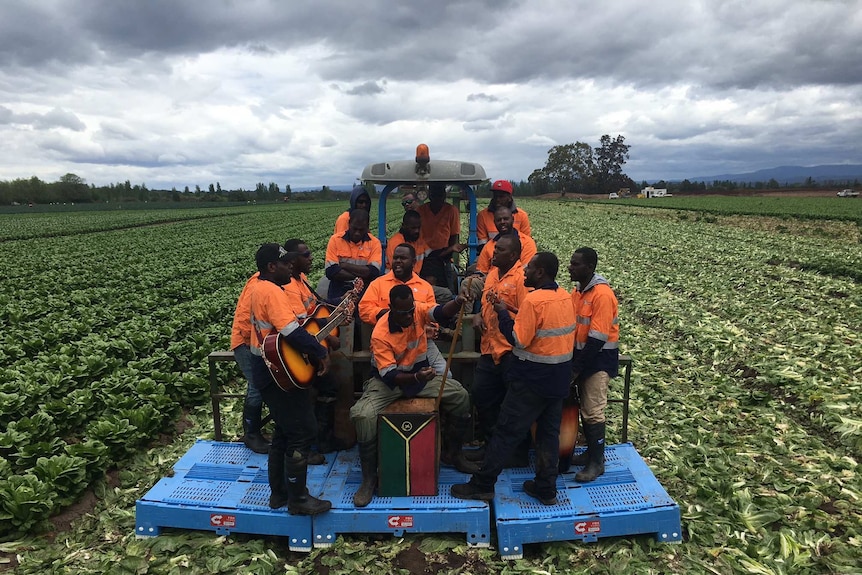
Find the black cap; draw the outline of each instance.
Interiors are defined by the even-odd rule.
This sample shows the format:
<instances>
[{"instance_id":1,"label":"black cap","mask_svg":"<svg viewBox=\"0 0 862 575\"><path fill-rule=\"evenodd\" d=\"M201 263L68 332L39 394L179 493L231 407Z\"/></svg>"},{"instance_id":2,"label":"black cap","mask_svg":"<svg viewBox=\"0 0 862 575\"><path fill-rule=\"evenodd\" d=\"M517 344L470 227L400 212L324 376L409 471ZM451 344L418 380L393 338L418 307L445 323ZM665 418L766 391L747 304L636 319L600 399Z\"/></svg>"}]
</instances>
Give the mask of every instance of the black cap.
<instances>
[{"instance_id":1,"label":"black cap","mask_svg":"<svg viewBox=\"0 0 862 575\"><path fill-rule=\"evenodd\" d=\"M266 270L268 264L279 260L289 262L296 258L299 254L296 252L288 252L279 243L265 243L259 248L256 254L256 262L258 270L262 272Z\"/></svg>"}]
</instances>

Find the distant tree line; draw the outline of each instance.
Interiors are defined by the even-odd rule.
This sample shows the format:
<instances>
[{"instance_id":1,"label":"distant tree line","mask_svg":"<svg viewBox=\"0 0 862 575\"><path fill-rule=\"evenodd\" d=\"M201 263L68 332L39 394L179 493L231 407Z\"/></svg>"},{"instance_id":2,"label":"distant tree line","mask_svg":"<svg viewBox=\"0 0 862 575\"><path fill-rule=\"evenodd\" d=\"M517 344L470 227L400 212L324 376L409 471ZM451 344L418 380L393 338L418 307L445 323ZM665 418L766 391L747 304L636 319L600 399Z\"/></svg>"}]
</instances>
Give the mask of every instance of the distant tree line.
<instances>
[{"instance_id":1,"label":"distant tree line","mask_svg":"<svg viewBox=\"0 0 862 575\"><path fill-rule=\"evenodd\" d=\"M176 188L166 189L149 189L146 184L133 184L129 181L100 186L86 183L84 179L72 173L68 173L55 182L45 182L34 176L28 179L17 179L9 181L0 181L0 205L96 203L163 202L238 202L281 201L292 198L293 193L289 184L282 189L274 182L257 184L254 190L234 189L223 189L219 182L211 183L203 190L198 184L191 190L187 185L182 191Z\"/></svg>"},{"instance_id":2,"label":"distant tree line","mask_svg":"<svg viewBox=\"0 0 862 575\"><path fill-rule=\"evenodd\" d=\"M773 178L765 182L742 183L729 180L708 182L686 180L670 182L660 180L651 184L643 180L639 186L622 171L630 149L621 135L613 139L605 134L596 149L583 142L555 146L548 151L548 160L543 168L534 170L526 181L512 182L515 196L534 196L550 193L585 195L611 193L627 187L633 196L649 184L657 188L667 188L670 193L742 193L759 190L804 189L860 187L860 181L817 181L810 177L803 183L781 183ZM288 183L283 189L275 182L258 182L254 190L236 189L223 189L219 182L211 183L203 190L198 184L192 188L150 189L144 183L132 185L130 181L100 186L86 183L84 179L72 173L67 173L55 182L45 182L34 176L28 179L0 180L0 205L113 203L226 202L236 203L298 201L348 201L350 191L339 191L323 185L319 190L294 193ZM491 197L490 182L477 186L476 196ZM378 197L374 185L365 184L371 196Z\"/></svg>"}]
</instances>

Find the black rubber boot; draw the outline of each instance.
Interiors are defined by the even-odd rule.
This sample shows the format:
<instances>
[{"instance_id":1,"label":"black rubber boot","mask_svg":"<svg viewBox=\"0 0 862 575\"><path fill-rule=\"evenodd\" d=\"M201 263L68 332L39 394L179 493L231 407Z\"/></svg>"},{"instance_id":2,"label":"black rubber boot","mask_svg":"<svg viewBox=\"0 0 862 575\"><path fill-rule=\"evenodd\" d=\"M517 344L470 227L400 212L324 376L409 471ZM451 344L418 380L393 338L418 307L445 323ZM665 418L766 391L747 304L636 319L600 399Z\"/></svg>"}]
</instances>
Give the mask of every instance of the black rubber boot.
<instances>
[{"instance_id":1,"label":"black rubber boot","mask_svg":"<svg viewBox=\"0 0 862 575\"><path fill-rule=\"evenodd\" d=\"M556 505L558 502L556 495L556 484L558 464L558 454L547 450L543 450L541 446L537 446L535 461L535 478L524 482L523 486L525 493L537 499L544 505Z\"/></svg>"},{"instance_id":2,"label":"black rubber boot","mask_svg":"<svg viewBox=\"0 0 862 575\"><path fill-rule=\"evenodd\" d=\"M557 505L558 501L556 494L552 495L543 495L538 492L534 480L526 480L523 484L523 488L526 494L540 501L543 505L550 506Z\"/></svg>"},{"instance_id":3,"label":"black rubber boot","mask_svg":"<svg viewBox=\"0 0 862 575\"><path fill-rule=\"evenodd\" d=\"M468 483L460 484L454 484L450 489L450 494L454 497L460 499L473 500L490 501L494 499L495 491L493 485L489 488L476 483L474 477Z\"/></svg>"},{"instance_id":4,"label":"black rubber boot","mask_svg":"<svg viewBox=\"0 0 862 575\"><path fill-rule=\"evenodd\" d=\"M285 484L285 451L271 449L269 453L268 464L268 476L271 493L269 503L270 508L275 509L282 507L288 503L288 493Z\"/></svg>"},{"instance_id":5,"label":"black rubber boot","mask_svg":"<svg viewBox=\"0 0 862 575\"><path fill-rule=\"evenodd\" d=\"M313 452L308 454L307 463L310 465L324 465L326 462L326 457L321 453L317 453Z\"/></svg>"},{"instance_id":6,"label":"black rubber boot","mask_svg":"<svg viewBox=\"0 0 862 575\"><path fill-rule=\"evenodd\" d=\"M575 481L583 483L592 481L603 474L605 470L604 459L605 427L605 422L600 423L584 425L584 431L588 445L589 460L583 470L579 471L575 476Z\"/></svg>"},{"instance_id":7,"label":"black rubber boot","mask_svg":"<svg viewBox=\"0 0 862 575\"><path fill-rule=\"evenodd\" d=\"M251 406L246 399L243 411L243 428L244 434L243 441L245 446L256 453L263 454L269 453L270 447L270 443L261 435L261 429L262 405L256 406Z\"/></svg>"},{"instance_id":8,"label":"black rubber boot","mask_svg":"<svg viewBox=\"0 0 862 575\"><path fill-rule=\"evenodd\" d=\"M481 463L484 460L486 451L486 446L482 446L475 449L469 449L463 451L464 458L471 462Z\"/></svg>"},{"instance_id":9,"label":"black rubber boot","mask_svg":"<svg viewBox=\"0 0 862 575\"><path fill-rule=\"evenodd\" d=\"M449 416L444 441L444 447L441 454L441 463L451 467L455 467L458 471L468 474L473 474L479 472L479 466L474 462L468 460L464 455L462 448L464 441L471 430L472 419L469 414L461 417L455 416Z\"/></svg>"},{"instance_id":10,"label":"black rubber boot","mask_svg":"<svg viewBox=\"0 0 862 575\"><path fill-rule=\"evenodd\" d=\"M288 511L291 515L316 515L331 510L331 502L313 497L308 491L306 484L307 478L307 459L295 451L292 457L287 459L285 464L287 473Z\"/></svg>"},{"instance_id":11,"label":"black rubber boot","mask_svg":"<svg viewBox=\"0 0 862 575\"><path fill-rule=\"evenodd\" d=\"M377 486L378 476L378 457L376 440L370 442L359 442L359 451L362 474L362 483L354 495L353 499L355 507L364 507L368 505L372 499Z\"/></svg>"}]
</instances>

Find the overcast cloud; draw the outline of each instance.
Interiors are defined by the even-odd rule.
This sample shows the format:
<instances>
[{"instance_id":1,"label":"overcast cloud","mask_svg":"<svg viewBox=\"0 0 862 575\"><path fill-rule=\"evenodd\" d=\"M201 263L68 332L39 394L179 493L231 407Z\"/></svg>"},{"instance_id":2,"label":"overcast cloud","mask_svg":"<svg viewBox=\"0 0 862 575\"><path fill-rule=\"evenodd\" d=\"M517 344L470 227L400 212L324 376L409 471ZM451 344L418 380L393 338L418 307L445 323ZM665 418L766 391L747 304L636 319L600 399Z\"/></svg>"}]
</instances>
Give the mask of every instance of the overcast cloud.
<instances>
[{"instance_id":1,"label":"overcast cloud","mask_svg":"<svg viewBox=\"0 0 862 575\"><path fill-rule=\"evenodd\" d=\"M35 176L51 182L69 171L97 185L128 180L155 188L207 186L217 181L225 188L253 188L258 181L301 187L351 184L368 162L412 158L417 143L428 143L433 158L478 161L491 178L523 180L545 163L550 147L580 141L596 146L602 134L623 135L631 148L625 171L638 182L744 172L775 166L862 163L862 0L613 0L482 0L413 2L326 0L137 0L0 0L0 181Z\"/></svg>"}]
</instances>

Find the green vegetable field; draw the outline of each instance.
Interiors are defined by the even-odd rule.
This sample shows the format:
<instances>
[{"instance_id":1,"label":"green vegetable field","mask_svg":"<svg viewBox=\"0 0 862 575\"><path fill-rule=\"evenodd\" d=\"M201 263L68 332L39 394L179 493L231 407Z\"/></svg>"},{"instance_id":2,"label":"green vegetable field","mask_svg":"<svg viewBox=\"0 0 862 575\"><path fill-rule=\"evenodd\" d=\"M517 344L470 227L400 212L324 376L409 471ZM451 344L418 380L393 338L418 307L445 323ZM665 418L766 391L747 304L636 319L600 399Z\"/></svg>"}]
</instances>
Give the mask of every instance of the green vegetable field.
<instances>
[{"instance_id":1,"label":"green vegetable field","mask_svg":"<svg viewBox=\"0 0 862 575\"><path fill-rule=\"evenodd\" d=\"M244 282L254 270L254 253L259 243L302 237L314 250L314 282L321 276L326 242L343 205L323 203L190 209L0 215L0 572L19 573L537 573L744 573L767 574L862 573L862 360L862 252L859 201L830 198L826 208L790 203L759 212L752 198L721 199L720 210L674 198L660 210L643 203L524 200L539 248L556 252L564 265L575 248L588 244L599 252L599 271L610 280L620 299L621 348L634 362L629 438L682 511L684 542L661 545L648 536L603 539L596 543L528 544L523 561L502 562L496 549L469 549L461 533L393 537L349 536L307 555L291 552L280 538L170 530L151 540L134 537L134 504L198 438L213 439L206 356L227 347L234 304ZM239 435L239 403L227 404L227 435ZM218 373L229 388L243 389L236 370L226 364ZM610 407L609 440L618 438L619 412ZM388 228L394 230L402 208L392 203ZM571 287L563 264L561 282Z\"/></svg>"}]
</instances>

